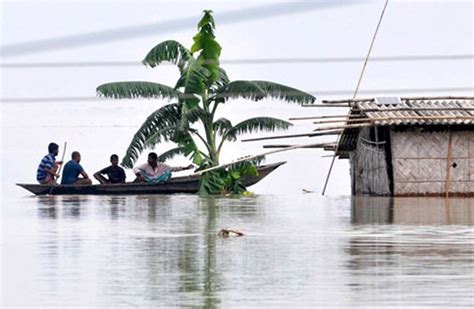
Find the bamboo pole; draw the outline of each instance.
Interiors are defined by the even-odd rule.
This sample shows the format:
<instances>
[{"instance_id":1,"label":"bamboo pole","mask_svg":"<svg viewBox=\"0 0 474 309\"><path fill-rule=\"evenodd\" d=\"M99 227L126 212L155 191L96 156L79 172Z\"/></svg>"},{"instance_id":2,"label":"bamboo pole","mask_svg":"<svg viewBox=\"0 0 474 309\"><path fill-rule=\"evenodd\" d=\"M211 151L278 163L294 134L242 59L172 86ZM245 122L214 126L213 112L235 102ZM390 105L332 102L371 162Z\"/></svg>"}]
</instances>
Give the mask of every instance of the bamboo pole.
<instances>
[{"instance_id":1,"label":"bamboo pole","mask_svg":"<svg viewBox=\"0 0 474 309\"><path fill-rule=\"evenodd\" d=\"M264 137L248 139L241 140L241 142L261 141L262 140L280 139L287 138L306 137L310 137L328 135L335 135L339 134L343 131L341 130L333 130L331 131L315 133L306 133L302 134L286 135L276 136Z\"/></svg>"},{"instance_id":2,"label":"bamboo pole","mask_svg":"<svg viewBox=\"0 0 474 309\"><path fill-rule=\"evenodd\" d=\"M347 118L356 117L360 117L360 115L349 115L345 114L347 115L328 115L318 116L300 117L295 117L289 118L290 122L292 120L306 120L318 119L322 119L341 118Z\"/></svg>"},{"instance_id":3,"label":"bamboo pole","mask_svg":"<svg viewBox=\"0 0 474 309\"><path fill-rule=\"evenodd\" d=\"M423 101L432 100L474 100L474 96L434 96L432 97L401 97L400 99L403 101L407 100L411 101L413 100L418 101L425 100ZM372 98L362 98L360 99L354 99L332 100L322 100L322 103L327 103L329 104L340 103L360 102L367 101L373 101L376 99Z\"/></svg>"},{"instance_id":4,"label":"bamboo pole","mask_svg":"<svg viewBox=\"0 0 474 309\"><path fill-rule=\"evenodd\" d=\"M303 148L305 148L310 145L296 145L291 147L283 149L274 150L251 156L248 156L235 160L231 162L212 167L199 171L192 175L202 175L203 173L218 169L223 167L232 165L237 163L246 161L254 159L263 156L265 156L281 152L298 149Z\"/></svg>"},{"instance_id":5,"label":"bamboo pole","mask_svg":"<svg viewBox=\"0 0 474 309\"><path fill-rule=\"evenodd\" d=\"M383 112L404 111L474 111L474 106L473 108L467 107L441 107L443 108L437 107L420 107L422 108L414 107L397 107L395 108L365 108L361 109L357 108L351 108L351 111L364 112L362 113L371 112ZM312 107L312 105L301 105L304 107Z\"/></svg>"},{"instance_id":6,"label":"bamboo pole","mask_svg":"<svg viewBox=\"0 0 474 309\"><path fill-rule=\"evenodd\" d=\"M371 52L380 26L386 9L388 4L389 0L386 0L382 11L371 42L364 64L361 71L357 85L354 92L353 98L354 100L357 96L359 87L361 83L368 61L369 61ZM326 177L322 193L323 197L324 196L330 176L334 165L337 152L339 148L340 138L341 140L341 134L339 134L337 138L337 143L331 163L328 172L327 177Z\"/></svg>"},{"instance_id":7,"label":"bamboo pole","mask_svg":"<svg viewBox=\"0 0 474 309\"><path fill-rule=\"evenodd\" d=\"M302 147L300 148L322 148L335 145L335 143L320 143L318 144L313 144L305 145L301 145ZM298 145L291 145L279 144L275 144L273 145L264 145L263 148L288 148L293 147Z\"/></svg>"},{"instance_id":8,"label":"bamboo pole","mask_svg":"<svg viewBox=\"0 0 474 309\"><path fill-rule=\"evenodd\" d=\"M358 128L372 126L374 125L371 123L363 123L361 124L347 125L343 125L331 127L327 127L317 128L312 131L315 132L316 132L328 130L339 129Z\"/></svg>"},{"instance_id":9,"label":"bamboo pole","mask_svg":"<svg viewBox=\"0 0 474 309\"><path fill-rule=\"evenodd\" d=\"M447 154L446 173L446 180L445 189L446 199L450 198L449 197L450 177L451 164L451 160L452 140L452 136L451 131L448 131L448 147Z\"/></svg>"},{"instance_id":10,"label":"bamboo pole","mask_svg":"<svg viewBox=\"0 0 474 309\"><path fill-rule=\"evenodd\" d=\"M62 162L57 173L59 176L56 178L57 177L53 176L53 183L49 192L49 194L52 194L53 190L57 183L57 179L59 179L62 167L65 165L64 160L65 154L66 152L67 142L64 143L62 158L61 157L61 162Z\"/></svg>"},{"instance_id":11,"label":"bamboo pole","mask_svg":"<svg viewBox=\"0 0 474 309\"><path fill-rule=\"evenodd\" d=\"M474 120L474 115L472 116L411 116L389 117L366 118L360 118L345 120L326 120L313 122L313 124L333 123L342 122L369 122L382 121L386 121L395 120L393 121L402 120L418 120L416 119L423 120L452 120L450 119L457 120Z\"/></svg>"},{"instance_id":12,"label":"bamboo pole","mask_svg":"<svg viewBox=\"0 0 474 309\"><path fill-rule=\"evenodd\" d=\"M348 108L351 106L348 104L307 104L310 105L313 107L339 107Z\"/></svg>"}]
</instances>

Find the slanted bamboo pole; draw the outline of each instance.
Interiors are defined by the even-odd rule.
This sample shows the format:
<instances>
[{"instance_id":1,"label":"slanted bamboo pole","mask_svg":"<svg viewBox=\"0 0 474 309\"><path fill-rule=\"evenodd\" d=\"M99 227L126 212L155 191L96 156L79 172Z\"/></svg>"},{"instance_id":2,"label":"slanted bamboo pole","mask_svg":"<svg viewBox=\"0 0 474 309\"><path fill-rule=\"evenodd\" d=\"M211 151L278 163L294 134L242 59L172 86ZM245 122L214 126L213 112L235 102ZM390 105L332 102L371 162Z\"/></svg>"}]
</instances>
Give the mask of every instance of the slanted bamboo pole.
<instances>
[{"instance_id":1,"label":"slanted bamboo pole","mask_svg":"<svg viewBox=\"0 0 474 309\"><path fill-rule=\"evenodd\" d=\"M223 167L232 165L236 163L242 162L254 159L260 157L281 152L298 149L305 148L309 145L297 145L283 149L280 149L266 152L256 155L251 156L247 156L233 161L228 163L215 166L199 171L192 175L202 175L203 173L218 169Z\"/></svg>"},{"instance_id":2,"label":"slanted bamboo pole","mask_svg":"<svg viewBox=\"0 0 474 309\"><path fill-rule=\"evenodd\" d=\"M279 139L288 138L307 137L311 137L327 135L335 135L339 134L343 131L341 130L332 130L332 131L313 133L305 133L303 134L285 135L278 136L262 137L259 138L245 139L240 142L244 142L259 141L264 140Z\"/></svg>"}]
</instances>

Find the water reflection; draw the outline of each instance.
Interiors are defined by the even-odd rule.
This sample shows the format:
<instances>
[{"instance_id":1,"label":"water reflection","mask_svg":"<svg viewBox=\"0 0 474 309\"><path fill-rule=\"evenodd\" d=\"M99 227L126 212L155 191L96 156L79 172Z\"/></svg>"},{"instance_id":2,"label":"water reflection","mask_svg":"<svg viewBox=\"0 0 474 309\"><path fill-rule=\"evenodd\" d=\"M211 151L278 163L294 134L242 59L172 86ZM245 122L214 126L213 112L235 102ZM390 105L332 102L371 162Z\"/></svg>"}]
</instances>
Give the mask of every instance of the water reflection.
<instances>
[{"instance_id":1,"label":"water reflection","mask_svg":"<svg viewBox=\"0 0 474 309\"><path fill-rule=\"evenodd\" d=\"M57 203L56 196L52 196L46 195L48 196L43 196L35 197L37 204L38 217L41 218L45 218L56 219L57 217Z\"/></svg>"},{"instance_id":2,"label":"water reflection","mask_svg":"<svg viewBox=\"0 0 474 309\"><path fill-rule=\"evenodd\" d=\"M392 224L415 225L474 225L474 198L452 198L448 199L442 198L428 198L420 197L408 198L372 197L354 197L351 201L351 222L354 224Z\"/></svg>"},{"instance_id":3,"label":"water reflection","mask_svg":"<svg viewBox=\"0 0 474 309\"><path fill-rule=\"evenodd\" d=\"M320 199L312 195L290 196L258 196L246 198L202 197L191 195L168 195L164 196L80 196L35 198L31 200L37 208L23 214L34 228L33 233L25 227L25 237L33 240L25 244L22 264L35 266L22 273L20 267L15 268L14 283L32 282L32 297L17 303L57 306L72 305L87 307L124 305L129 306L250 307L257 304L267 307L274 305L293 307L324 303L333 306L348 307L353 304L362 304L370 306L419 304L429 306L435 301L442 305L449 293L456 295L456 304L466 304L469 300L468 291L472 291L472 214L473 210L472 200L452 198L447 206L442 199L424 199L356 198ZM245 237L221 239L216 235L221 228L238 228L245 232ZM27 293L11 288L13 294L22 296Z\"/></svg>"}]
</instances>

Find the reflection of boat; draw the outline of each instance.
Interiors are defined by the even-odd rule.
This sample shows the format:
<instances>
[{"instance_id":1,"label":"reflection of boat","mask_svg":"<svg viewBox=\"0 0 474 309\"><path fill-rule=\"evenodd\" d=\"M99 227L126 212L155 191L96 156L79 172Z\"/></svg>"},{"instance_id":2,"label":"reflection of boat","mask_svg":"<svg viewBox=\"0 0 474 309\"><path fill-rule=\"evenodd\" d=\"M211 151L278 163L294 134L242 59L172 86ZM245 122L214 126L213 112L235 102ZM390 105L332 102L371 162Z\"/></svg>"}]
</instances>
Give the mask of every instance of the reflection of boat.
<instances>
[{"instance_id":1,"label":"reflection of boat","mask_svg":"<svg viewBox=\"0 0 474 309\"><path fill-rule=\"evenodd\" d=\"M82 185L78 186L72 185L55 185L51 193L54 195L77 194L100 195L125 194L158 194L181 193L196 193L199 188L199 175L190 175L192 176L177 177L170 179L167 183L155 184L134 183L114 184ZM248 187L257 183L278 167L287 162L279 162L271 164L258 166L258 176L244 176L242 179L243 184ZM37 195L42 195L49 194L51 190L51 185L29 184L16 184L19 186Z\"/></svg>"}]
</instances>

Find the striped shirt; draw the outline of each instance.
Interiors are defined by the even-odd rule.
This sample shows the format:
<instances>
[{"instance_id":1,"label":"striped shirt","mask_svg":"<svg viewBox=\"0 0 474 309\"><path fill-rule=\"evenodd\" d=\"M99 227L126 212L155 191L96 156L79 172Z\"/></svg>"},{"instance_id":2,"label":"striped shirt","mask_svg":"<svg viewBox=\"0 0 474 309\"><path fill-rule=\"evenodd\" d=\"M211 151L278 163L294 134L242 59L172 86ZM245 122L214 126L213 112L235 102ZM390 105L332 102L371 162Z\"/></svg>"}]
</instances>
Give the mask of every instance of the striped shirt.
<instances>
[{"instance_id":1,"label":"striped shirt","mask_svg":"<svg viewBox=\"0 0 474 309\"><path fill-rule=\"evenodd\" d=\"M45 156L44 156L39 165L37 171L37 175L36 177L38 181L44 180L47 176L46 168L50 169L51 168L54 166L55 161L55 157L53 154L49 154Z\"/></svg>"}]
</instances>

